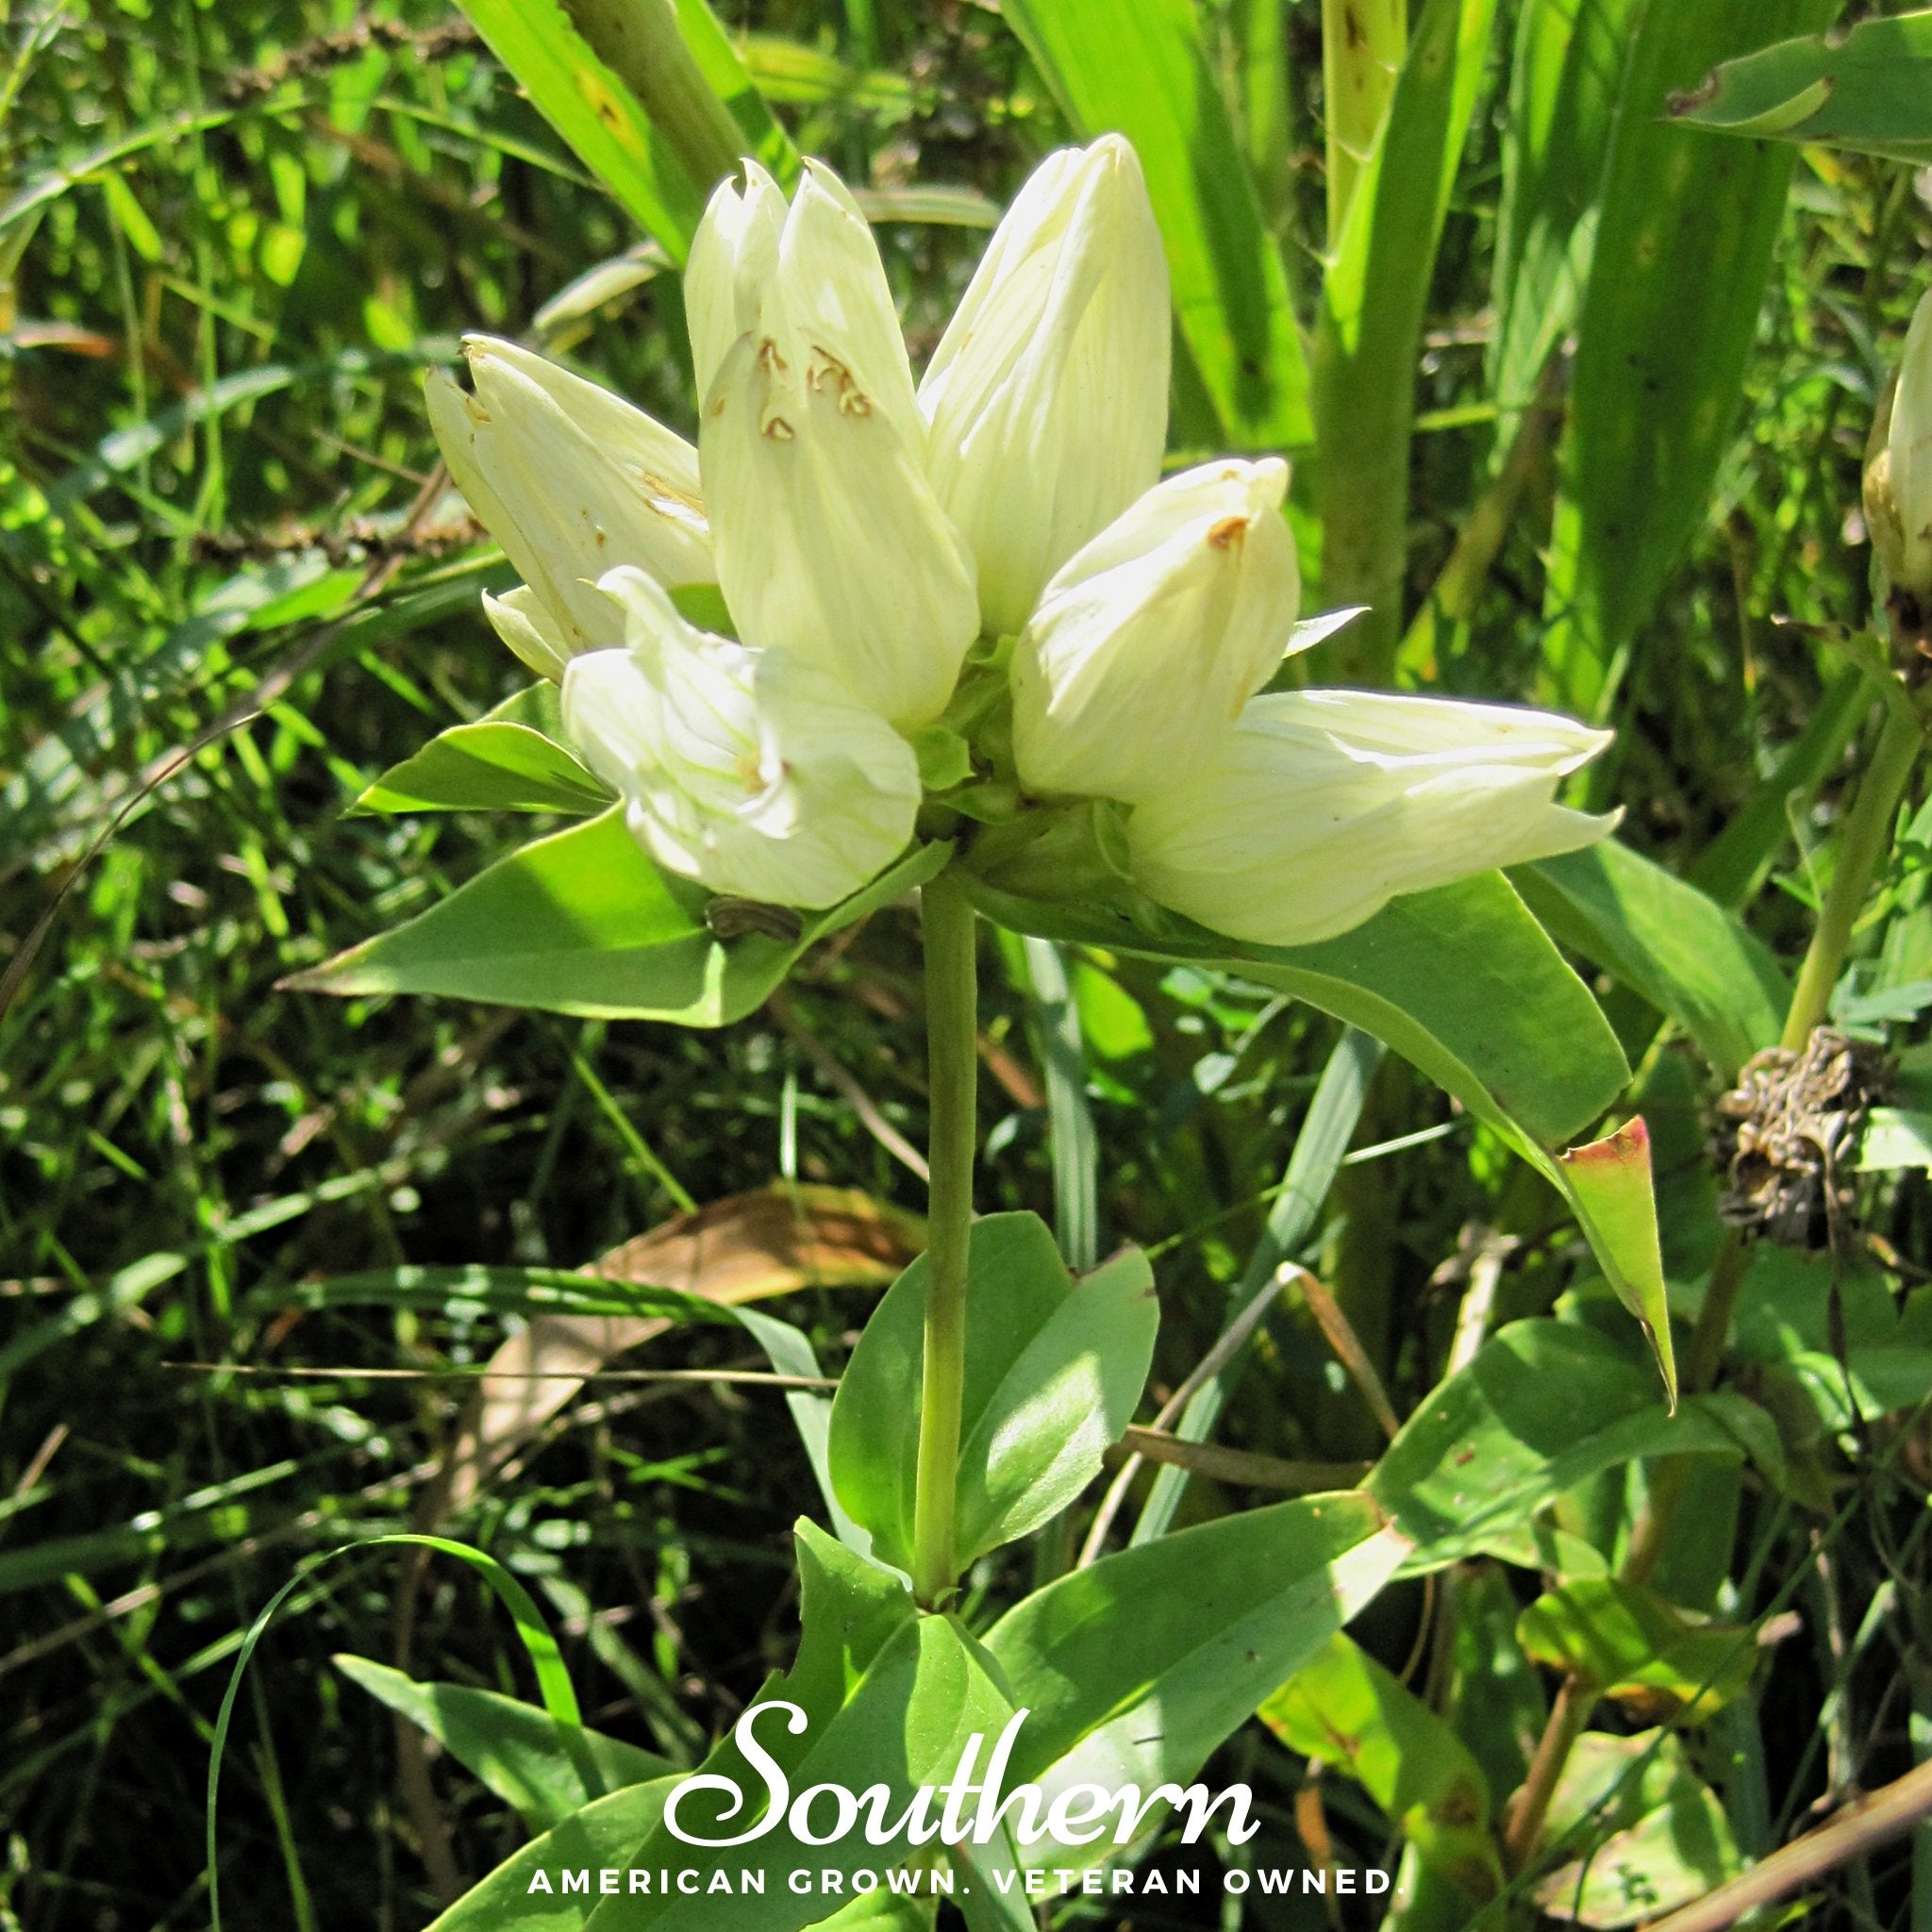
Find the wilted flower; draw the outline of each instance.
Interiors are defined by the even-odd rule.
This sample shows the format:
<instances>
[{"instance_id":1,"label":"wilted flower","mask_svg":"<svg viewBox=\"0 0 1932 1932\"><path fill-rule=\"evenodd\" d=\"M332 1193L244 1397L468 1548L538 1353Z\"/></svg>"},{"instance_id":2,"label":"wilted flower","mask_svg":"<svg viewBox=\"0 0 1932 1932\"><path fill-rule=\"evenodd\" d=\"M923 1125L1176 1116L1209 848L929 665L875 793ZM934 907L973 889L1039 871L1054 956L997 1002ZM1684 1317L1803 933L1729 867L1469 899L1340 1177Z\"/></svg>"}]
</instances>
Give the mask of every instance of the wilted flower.
<instances>
[{"instance_id":1,"label":"wilted flower","mask_svg":"<svg viewBox=\"0 0 1932 1932\"><path fill-rule=\"evenodd\" d=\"M1921 599L1932 595L1932 290L1921 298L1910 324L1894 388L1876 423L1865 474L1864 491L1867 524L1887 574L1894 585Z\"/></svg>"},{"instance_id":2,"label":"wilted flower","mask_svg":"<svg viewBox=\"0 0 1932 1932\"><path fill-rule=\"evenodd\" d=\"M562 701L565 727L595 771L622 795L630 830L659 863L724 893L814 908L831 905L858 890L906 846L921 796L917 762L908 745L876 714L856 704L838 682L808 664L699 631L686 622L659 586L639 570L624 567L606 575L597 589L622 616L624 645L575 657L564 673Z\"/></svg>"},{"instance_id":3,"label":"wilted flower","mask_svg":"<svg viewBox=\"0 0 1932 1932\"><path fill-rule=\"evenodd\" d=\"M484 605L504 641L534 671L555 680L571 656L615 641L612 606L593 588L597 579L618 564L637 565L668 586L716 581L710 535L700 496L698 453L684 440L611 393L508 341L472 336L463 344L475 391L468 394L442 372L432 372L426 386L430 419L452 475L472 508L504 549L525 584Z\"/></svg>"},{"instance_id":4,"label":"wilted flower","mask_svg":"<svg viewBox=\"0 0 1932 1932\"><path fill-rule=\"evenodd\" d=\"M1287 649L1298 608L1299 575L1293 541L1280 511L1288 482L1287 465L1273 458L1212 462L1175 475L1149 491L1067 561L1053 577L1021 637L1013 663L1014 746L1020 778L1032 791L1139 800L1184 781L1210 756L1248 699L1267 681Z\"/></svg>"},{"instance_id":5,"label":"wilted flower","mask_svg":"<svg viewBox=\"0 0 1932 1932\"><path fill-rule=\"evenodd\" d=\"M1166 429L1171 320L1166 261L1138 158L1124 139L1111 135L1051 157L1034 172L998 227L921 381L918 400L929 425L929 468L941 503L965 532L977 558L980 608L985 629L993 636L1018 632L1051 575L1158 479Z\"/></svg>"},{"instance_id":6,"label":"wilted flower","mask_svg":"<svg viewBox=\"0 0 1932 1932\"><path fill-rule=\"evenodd\" d=\"M1617 817L1580 813L1554 803L1558 781L1604 749L1611 736L1542 711L1385 693L1313 690L1252 700L1204 772L1135 808L1126 823L1134 878L1158 901L1237 939L1275 945L1301 945L1342 933L1371 917L1392 898L1488 870L1573 851L1608 834Z\"/></svg>"}]
</instances>

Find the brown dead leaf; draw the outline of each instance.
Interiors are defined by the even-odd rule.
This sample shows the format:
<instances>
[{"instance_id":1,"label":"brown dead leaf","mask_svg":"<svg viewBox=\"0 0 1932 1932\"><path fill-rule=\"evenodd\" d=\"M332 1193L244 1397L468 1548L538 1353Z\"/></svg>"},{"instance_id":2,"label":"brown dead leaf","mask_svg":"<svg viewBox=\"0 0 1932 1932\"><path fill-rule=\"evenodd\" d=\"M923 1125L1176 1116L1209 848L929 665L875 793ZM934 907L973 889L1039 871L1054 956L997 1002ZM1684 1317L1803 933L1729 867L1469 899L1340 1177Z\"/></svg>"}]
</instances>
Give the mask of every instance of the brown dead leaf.
<instances>
[{"instance_id":1,"label":"brown dead leaf","mask_svg":"<svg viewBox=\"0 0 1932 1932\"><path fill-rule=\"evenodd\" d=\"M812 1286L883 1286L896 1276L921 1250L919 1224L854 1190L801 1185L767 1189L729 1197L672 1220L608 1253L582 1272L598 1278L670 1288L731 1307ZM573 1398L587 1377L675 1324L663 1317L542 1316L505 1341L491 1357L451 1450L434 1512L439 1519L471 1500L483 1481Z\"/></svg>"}]
</instances>

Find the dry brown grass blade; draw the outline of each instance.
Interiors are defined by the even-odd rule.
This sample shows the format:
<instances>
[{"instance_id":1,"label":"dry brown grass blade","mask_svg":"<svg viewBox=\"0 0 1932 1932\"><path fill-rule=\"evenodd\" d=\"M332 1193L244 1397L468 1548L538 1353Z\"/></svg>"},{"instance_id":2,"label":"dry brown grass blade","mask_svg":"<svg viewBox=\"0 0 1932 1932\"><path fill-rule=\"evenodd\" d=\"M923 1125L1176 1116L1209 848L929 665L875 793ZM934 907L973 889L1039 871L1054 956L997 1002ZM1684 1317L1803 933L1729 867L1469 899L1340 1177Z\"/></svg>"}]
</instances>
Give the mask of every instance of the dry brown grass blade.
<instances>
[{"instance_id":1,"label":"dry brown grass blade","mask_svg":"<svg viewBox=\"0 0 1932 1932\"><path fill-rule=\"evenodd\" d=\"M920 1251L919 1224L858 1191L798 1185L735 1195L674 1219L608 1253L583 1272L603 1278L667 1287L731 1307L812 1286L885 1285ZM437 1514L463 1506L491 1472L575 1396L587 1377L673 1326L668 1319L548 1316L537 1318L495 1351L449 1455L449 1479Z\"/></svg>"}]
</instances>

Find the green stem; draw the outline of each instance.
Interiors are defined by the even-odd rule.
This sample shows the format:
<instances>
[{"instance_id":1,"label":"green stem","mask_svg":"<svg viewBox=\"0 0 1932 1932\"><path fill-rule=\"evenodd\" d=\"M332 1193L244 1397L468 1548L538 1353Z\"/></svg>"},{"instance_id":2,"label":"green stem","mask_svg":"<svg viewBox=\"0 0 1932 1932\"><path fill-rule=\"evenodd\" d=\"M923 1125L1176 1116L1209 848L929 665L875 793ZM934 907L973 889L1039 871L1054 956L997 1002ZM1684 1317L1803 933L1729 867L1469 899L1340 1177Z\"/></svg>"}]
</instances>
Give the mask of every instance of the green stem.
<instances>
[{"instance_id":1,"label":"green stem","mask_svg":"<svg viewBox=\"0 0 1932 1932\"><path fill-rule=\"evenodd\" d=\"M716 182L734 173L747 143L727 108L712 89L680 30L673 0L566 0L565 11L585 42L628 89L675 154L703 202Z\"/></svg>"},{"instance_id":2,"label":"green stem","mask_svg":"<svg viewBox=\"0 0 1932 1932\"><path fill-rule=\"evenodd\" d=\"M1834 874L1795 988L1780 1043L1788 1050L1799 1051L1826 1014L1830 996L1842 968L1855 925L1878 864L1888 851L1894 816L1924 738L1922 724L1907 705L1889 707L1883 730L1856 798Z\"/></svg>"},{"instance_id":3,"label":"green stem","mask_svg":"<svg viewBox=\"0 0 1932 1932\"><path fill-rule=\"evenodd\" d=\"M954 1522L964 1377L966 1295L975 1142L976 971L973 909L956 874L944 872L922 890L930 1098L929 1190L923 1384L914 1519L913 1585L920 1603L934 1608L949 1594L956 1578Z\"/></svg>"}]
</instances>

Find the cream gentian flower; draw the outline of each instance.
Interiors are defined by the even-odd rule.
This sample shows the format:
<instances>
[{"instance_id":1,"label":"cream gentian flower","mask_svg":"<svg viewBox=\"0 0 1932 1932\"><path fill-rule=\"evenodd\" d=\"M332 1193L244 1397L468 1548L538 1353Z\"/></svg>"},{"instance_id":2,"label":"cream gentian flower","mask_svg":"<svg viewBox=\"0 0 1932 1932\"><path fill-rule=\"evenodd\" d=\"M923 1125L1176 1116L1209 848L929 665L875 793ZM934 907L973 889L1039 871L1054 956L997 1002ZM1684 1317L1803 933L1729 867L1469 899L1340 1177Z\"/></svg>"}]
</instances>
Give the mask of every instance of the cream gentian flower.
<instances>
[{"instance_id":1,"label":"cream gentian flower","mask_svg":"<svg viewBox=\"0 0 1932 1932\"><path fill-rule=\"evenodd\" d=\"M1922 598L1932 593L1932 290L1920 299L1909 326L1895 386L1876 431L1883 443L1872 456L1865 473L1865 505L1873 540L1890 577L1897 585Z\"/></svg>"},{"instance_id":2,"label":"cream gentian flower","mask_svg":"<svg viewBox=\"0 0 1932 1932\"><path fill-rule=\"evenodd\" d=\"M1414 696L1341 691L1311 691L1254 698L1205 770L1191 780L1136 807L1126 823L1133 876L1158 902L1240 941L1295 946L1336 936L1369 919L1392 898L1489 870L1575 850L1608 834L1618 818L1579 813L1554 803L1557 783L1605 748L1611 737L1549 712Z\"/></svg>"},{"instance_id":3,"label":"cream gentian flower","mask_svg":"<svg viewBox=\"0 0 1932 1932\"><path fill-rule=\"evenodd\" d=\"M726 184L714 194L686 272L694 360L705 390L700 421L700 468L714 531L720 586L745 640L820 666L903 729L929 724L945 707L979 623L972 553L940 505L924 471L924 436L898 323L874 240L856 206L829 171L811 163L788 210L771 178L748 162L743 192Z\"/></svg>"},{"instance_id":4,"label":"cream gentian flower","mask_svg":"<svg viewBox=\"0 0 1932 1932\"><path fill-rule=\"evenodd\" d=\"M910 837L921 794L917 762L909 746L876 714L856 703L838 681L805 662L698 631L684 620L662 589L641 571L625 567L605 575L598 588L621 616L625 644L572 658L561 692L565 727L594 770L622 795L629 828L658 863L720 891L772 903L819 908L851 895L898 855Z\"/></svg>"},{"instance_id":5,"label":"cream gentian flower","mask_svg":"<svg viewBox=\"0 0 1932 1932\"><path fill-rule=\"evenodd\" d=\"M1286 463L1269 458L1257 463L1230 458L1187 471L1153 487L1068 560L1052 578L1022 634L1013 662L1014 747L1021 780L1030 791L1140 800L1184 781L1208 758L1250 697L1268 680L1288 648L1298 608L1299 574L1293 540L1280 510L1289 480Z\"/></svg>"},{"instance_id":6,"label":"cream gentian flower","mask_svg":"<svg viewBox=\"0 0 1932 1932\"><path fill-rule=\"evenodd\" d=\"M1166 429L1172 328L1167 264L1138 158L1124 138L1109 134L1084 149L1060 150L1035 170L999 226L920 384L919 401L929 426L929 470L941 502L965 532L977 558L981 619L991 636L1019 632L1050 575L1158 479Z\"/></svg>"},{"instance_id":7,"label":"cream gentian flower","mask_svg":"<svg viewBox=\"0 0 1932 1932\"><path fill-rule=\"evenodd\" d=\"M709 527L701 503L697 452L681 438L609 392L510 342L475 335L463 342L475 391L467 393L442 372L432 372L425 388L432 426L458 488L525 581L502 598L485 597L485 608L507 645L534 671L555 680L575 654L617 641L613 607L593 586L616 565L636 565L668 586L716 581Z\"/></svg>"}]
</instances>

